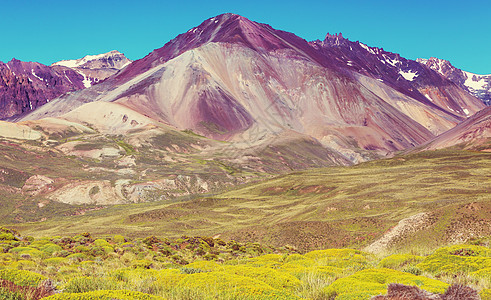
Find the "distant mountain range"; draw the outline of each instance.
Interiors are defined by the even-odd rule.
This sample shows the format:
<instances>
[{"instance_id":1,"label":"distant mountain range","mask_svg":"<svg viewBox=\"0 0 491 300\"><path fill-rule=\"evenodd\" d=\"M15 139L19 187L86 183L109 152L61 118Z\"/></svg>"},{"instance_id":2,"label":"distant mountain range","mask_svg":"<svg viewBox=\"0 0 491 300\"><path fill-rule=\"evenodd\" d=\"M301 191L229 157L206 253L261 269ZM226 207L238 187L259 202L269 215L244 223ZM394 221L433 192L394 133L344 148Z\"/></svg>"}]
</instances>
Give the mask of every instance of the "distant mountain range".
<instances>
[{"instance_id":1,"label":"distant mountain range","mask_svg":"<svg viewBox=\"0 0 491 300\"><path fill-rule=\"evenodd\" d=\"M103 130L105 134L118 134L150 124L163 124L177 130L187 130L214 140L229 141L239 152L249 149L260 149L267 145L292 145L299 141L312 140L316 148L324 149L333 155L330 160L349 164L371 159L426 143L457 125L485 107L489 77L475 75L456 69L448 62L436 59L414 61L406 59L397 54L346 39L340 34L327 34L325 39L309 42L291 33L274 29L269 25L257 23L235 14L224 14L209 19L172 40L141 59L133 62L117 51L54 63L50 66L16 60L0 65L3 83L0 92L1 118L19 121L38 120L53 117Z\"/></svg>"},{"instance_id":2,"label":"distant mountain range","mask_svg":"<svg viewBox=\"0 0 491 300\"><path fill-rule=\"evenodd\" d=\"M356 162L370 159L371 153L381 155L421 144L444 132L483 108L484 104L460 86L428 67L415 61L404 59L400 55L347 40L340 35L327 35L324 41L308 42L290 33L274 29L268 25L254 22L236 14L225 14L206 20L200 25L179 36L143 58L134 62L103 82L87 89L63 95L20 119L27 120L62 116L89 102L114 102L131 109L137 113L181 130L190 130L210 138L231 141L247 141L247 145L259 145L272 138L281 140L292 132L317 141L324 147L339 153L349 161ZM87 64L83 60L60 63L77 69ZM78 121L83 120L85 116L78 116Z\"/></svg>"},{"instance_id":3,"label":"distant mountain range","mask_svg":"<svg viewBox=\"0 0 491 300\"><path fill-rule=\"evenodd\" d=\"M122 54L117 51L112 51L101 55L87 56L81 59L70 61L61 61L48 66L34 62L24 62L14 59L7 63L0 62L0 119L4 119L22 115L35 109L43 105L53 99L63 94L77 90L87 88L112 75L131 62Z\"/></svg>"}]
</instances>

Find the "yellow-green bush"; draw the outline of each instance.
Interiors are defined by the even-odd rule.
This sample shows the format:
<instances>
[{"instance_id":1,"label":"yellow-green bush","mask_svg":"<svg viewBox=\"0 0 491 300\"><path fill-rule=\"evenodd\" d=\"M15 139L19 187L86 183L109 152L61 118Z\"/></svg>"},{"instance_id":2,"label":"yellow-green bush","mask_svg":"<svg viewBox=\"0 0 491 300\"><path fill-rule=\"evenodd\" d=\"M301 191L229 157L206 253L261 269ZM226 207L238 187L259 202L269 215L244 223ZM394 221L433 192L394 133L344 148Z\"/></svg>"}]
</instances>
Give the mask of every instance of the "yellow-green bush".
<instances>
[{"instance_id":1,"label":"yellow-green bush","mask_svg":"<svg viewBox=\"0 0 491 300\"><path fill-rule=\"evenodd\" d=\"M110 246L103 246L102 248L106 254L112 253L114 252L114 248Z\"/></svg>"},{"instance_id":2,"label":"yellow-green bush","mask_svg":"<svg viewBox=\"0 0 491 300\"><path fill-rule=\"evenodd\" d=\"M306 276L312 276L324 279L325 280L332 277L338 277L344 273L344 269L330 266L317 266L309 267L295 268L297 269L291 268L287 265L285 265L279 270L283 270L287 272L300 279Z\"/></svg>"},{"instance_id":3,"label":"yellow-green bush","mask_svg":"<svg viewBox=\"0 0 491 300\"><path fill-rule=\"evenodd\" d=\"M398 269L406 265L411 264L418 263L426 259L422 256L413 255L409 254L395 254L387 257L386 257L380 261L378 266L382 268L385 268Z\"/></svg>"},{"instance_id":4,"label":"yellow-green bush","mask_svg":"<svg viewBox=\"0 0 491 300\"><path fill-rule=\"evenodd\" d=\"M13 254L11 253L0 253L0 262L10 262L14 260L15 259Z\"/></svg>"},{"instance_id":5,"label":"yellow-green bush","mask_svg":"<svg viewBox=\"0 0 491 300\"><path fill-rule=\"evenodd\" d=\"M47 279L44 276L30 271L25 270L7 269L0 269L0 279L2 279L10 281L17 285L22 286L32 286L36 287L43 281Z\"/></svg>"},{"instance_id":6,"label":"yellow-green bush","mask_svg":"<svg viewBox=\"0 0 491 300\"><path fill-rule=\"evenodd\" d=\"M237 275L225 272L207 272L205 273L197 273L188 275L181 280L178 284L177 287L184 290L188 289L199 293L203 299L217 299L221 298L225 295L230 298L249 299L299 299L298 297L284 290L278 290L263 282L252 278Z\"/></svg>"},{"instance_id":7,"label":"yellow-green bush","mask_svg":"<svg viewBox=\"0 0 491 300\"><path fill-rule=\"evenodd\" d=\"M339 299L350 299L351 295L355 299L362 297L360 294L368 297L360 299L369 299L368 296L381 294L386 292L388 284L393 283L401 283L407 285L413 285L433 293L443 293L448 286L448 284L437 280L411 274L391 269L382 268L380 269L368 269L357 272L350 276L338 279L332 284L324 289L327 295L332 295L337 294Z\"/></svg>"},{"instance_id":8,"label":"yellow-green bush","mask_svg":"<svg viewBox=\"0 0 491 300\"><path fill-rule=\"evenodd\" d=\"M60 246L53 243L47 243L38 249L49 254L50 255L51 255L55 252L57 252L62 250L64 249Z\"/></svg>"},{"instance_id":9,"label":"yellow-green bush","mask_svg":"<svg viewBox=\"0 0 491 300\"><path fill-rule=\"evenodd\" d=\"M113 240L114 242L118 244L122 244L125 243L125 238L121 235L114 235Z\"/></svg>"},{"instance_id":10,"label":"yellow-green bush","mask_svg":"<svg viewBox=\"0 0 491 300\"><path fill-rule=\"evenodd\" d=\"M491 300L491 289L483 289L480 293L481 300Z\"/></svg>"},{"instance_id":11,"label":"yellow-green bush","mask_svg":"<svg viewBox=\"0 0 491 300\"><path fill-rule=\"evenodd\" d=\"M94 245L98 246L99 247L110 246L110 244L104 239L97 239L94 241Z\"/></svg>"},{"instance_id":12,"label":"yellow-green bush","mask_svg":"<svg viewBox=\"0 0 491 300\"><path fill-rule=\"evenodd\" d=\"M365 268L369 266L371 255L368 253L357 250L349 249L328 249L326 250L318 250L309 252L305 254L305 257L315 260L317 264L321 265L325 265L356 270L360 270Z\"/></svg>"},{"instance_id":13,"label":"yellow-green bush","mask_svg":"<svg viewBox=\"0 0 491 300\"><path fill-rule=\"evenodd\" d=\"M246 264L250 266L259 267L265 267L276 268L280 266L283 262L283 256L278 254L267 254L265 255L264 255L249 259L242 261L241 260L241 264Z\"/></svg>"},{"instance_id":14,"label":"yellow-green bush","mask_svg":"<svg viewBox=\"0 0 491 300\"><path fill-rule=\"evenodd\" d=\"M139 268L148 269L152 266L152 261L146 260L147 259L143 259L141 260L135 260L131 262L131 267L135 268Z\"/></svg>"},{"instance_id":15,"label":"yellow-green bush","mask_svg":"<svg viewBox=\"0 0 491 300\"><path fill-rule=\"evenodd\" d=\"M491 250L485 247L473 245L455 245L453 246L440 248L426 258L416 266L422 270L435 274L446 274L467 273L474 272L481 269L487 268L491 268Z\"/></svg>"},{"instance_id":16,"label":"yellow-green bush","mask_svg":"<svg viewBox=\"0 0 491 300\"><path fill-rule=\"evenodd\" d=\"M92 257L84 253L75 253L68 255L66 258L72 261L83 261L87 260L92 259Z\"/></svg>"},{"instance_id":17,"label":"yellow-green bush","mask_svg":"<svg viewBox=\"0 0 491 300\"><path fill-rule=\"evenodd\" d=\"M10 268L22 270L34 270L38 266L35 262L28 260L17 260L19 261L11 262L8 266L8 268Z\"/></svg>"},{"instance_id":18,"label":"yellow-green bush","mask_svg":"<svg viewBox=\"0 0 491 300\"><path fill-rule=\"evenodd\" d=\"M0 240L4 240L8 241L13 240L15 239L14 235L11 233L7 233L4 232L0 233Z\"/></svg>"},{"instance_id":19,"label":"yellow-green bush","mask_svg":"<svg viewBox=\"0 0 491 300\"><path fill-rule=\"evenodd\" d=\"M156 272L156 277L157 279L155 283L158 287L168 290L176 286L181 280L187 276L186 274L182 274L179 270L175 269L163 269L165 270L160 270Z\"/></svg>"},{"instance_id":20,"label":"yellow-green bush","mask_svg":"<svg viewBox=\"0 0 491 300\"><path fill-rule=\"evenodd\" d=\"M66 265L70 264L70 263L69 259L62 257L53 257L51 258L46 259L43 261L47 264L45 265L58 266Z\"/></svg>"},{"instance_id":21,"label":"yellow-green bush","mask_svg":"<svg viewBox=\"0 0 491 300\"><path fill-rule=\"evenodd\" d=\"M163 298L156 296L134 291L124 290L100 290L84 293L64 293L55 295L48 297L42 299L45 300L111 300L115 299L122 300L132 300L136 299L143 300L163 300Z\"/></svg>"},{"instance_id":22,"label":"yellow-green bush","mask_svg":"<svg viewBox=\"0 0 491 300\"><path fill-rule=\"evenodd\" d=\"M484 268L477 271L471 273L469 274L477 278L486 278L491 281L491 268Z\"/></svg>"},{"instance_id":23,"label":"yellow-green bush","mask_svg":"<svg viewBox=\"0 0 491 300\"><path fill-rule=\"evenodd\" d=\"M312 260L303 255L297 254L290 254L292 255L288 255L283 261L286 263L300 261L312 261Z\"/></svg>"},{"instance_id":24,"label":"yellow-green bush","mask_svg":"<svg viewBox=\"0 0 491 300\"><path fill-rule=\"evenodd\" d=\"M50 239L46 238L44 238L36 240L30 243L31 247L38 248L38 249L47 244L48 244L52 243Z\"/></svg>"},{"instance_id":25,"label":"yellow-green bush","mask_svg":"<svg viewBox=\"0 0 491 300\"><path fill-rule=\"evenodd\" d=\"M102 290L113 290L118 289L118 284L114 281L107 278L83 276L81 277L76 277L71 279L65 284L63 288L65 292L70 293L82 293L91 291Z\"/></svg>"},{"instance_id":26,"label":"yellow-green bush","mask_svg":"<svg viewBox=\"0 0 491 300\"><path fill-rule=\"evenodd\" d=\"M245 265L239 265L235 266L227 266L224 272L256 279L266 283L272 287L278 289L293 289L300 286L301 282L297 278L290 274L283 272L278 271L270 268L260 267L252 267Z\"/></svg>"}]
</instances>

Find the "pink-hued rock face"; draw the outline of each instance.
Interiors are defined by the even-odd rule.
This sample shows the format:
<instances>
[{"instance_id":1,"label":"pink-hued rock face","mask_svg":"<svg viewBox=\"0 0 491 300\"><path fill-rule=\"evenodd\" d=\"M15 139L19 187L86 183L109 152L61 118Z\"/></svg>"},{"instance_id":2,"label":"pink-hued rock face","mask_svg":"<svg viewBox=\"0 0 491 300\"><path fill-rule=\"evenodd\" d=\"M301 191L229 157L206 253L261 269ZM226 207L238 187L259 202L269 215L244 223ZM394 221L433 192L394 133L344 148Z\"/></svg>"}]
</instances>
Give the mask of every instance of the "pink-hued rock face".
<instances>
[{"instance_id":1,"label":"pink-hued rock face","mask_svg":"<svg viewBox=\"0 0 491 300\"><path fill-rule=\"evenodd\" d=\"M94 101L115 102L150 118L181 130L188 129L211 138L236 142L261 143L272 137L291 132L312 137L326 148L334 150L353 162L364 160L359 151L370 151L380 155L418 145L451 128L484 107L483 103L453 83L429 68L395 54L344 39L341 35L328 35L324 41L307 42L293 34L273 29L268 25L256 23L235 14L225 14L206 20L200 25L177 37L145 57L132 63L115 75L94 87L58 98L24 118L34 119L65 114L86 103Z\"/></svg>"},{"instance_id":2,"label":"pink-hued rock face","mask_svg":"<svg viewBox=\"0 0 491 300\"><path fill-rule=\"evenodd\" d=\"M42 64L33 62L24 62L14 59L7 63L7 64L0 62L0 119L7 118L28 112L65 93L83 88L82 80L82 76L73 70L63 67L51 68Z\"/></svg>"},{"instance_id":3,"label":"pink-hued rock face","mask_svg":"<svg viewBox=\"0 0 491 300\"><path fill-rule=\"evenodd\" d=\"M7 63L0 62L0 119L4 119L18 116L29 112L66 93L89 87L99 82L116 73L131 62L122 54L116 51L112 51L103 55L87 56L81 59L72 61L62 61L49 66L34 62L25 62L14 59Z\"/></svg>"}]
</instances>

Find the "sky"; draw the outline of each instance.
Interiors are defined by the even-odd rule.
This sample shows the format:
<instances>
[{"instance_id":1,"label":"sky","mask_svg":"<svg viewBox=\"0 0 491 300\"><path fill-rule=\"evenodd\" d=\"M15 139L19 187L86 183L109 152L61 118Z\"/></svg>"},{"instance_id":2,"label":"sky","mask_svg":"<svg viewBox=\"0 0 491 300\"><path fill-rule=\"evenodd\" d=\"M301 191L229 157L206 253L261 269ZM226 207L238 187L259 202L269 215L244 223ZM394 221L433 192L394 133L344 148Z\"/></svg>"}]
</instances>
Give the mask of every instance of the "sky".
<instances>
[{"instance_id":1,"label":"sky","mask_svg":"<svg viewBox=\"0 0 491 300\"><path fill-rule=\"evenodd\" d=\"M48 65L59 60L80 58L89 54L99 54L114 50L122 52L130 59L135 60L143 57L154 49L162 47L168 41L211 17L228 12L239 14L254 21L269 24L274 28L291 32L309 41L324 38L327 33L342 33L345 38L354 41L358 40L370 46L380 47L410 59L436 57L448 60L455 66L463 70L479 74L491 74L491 0L446 1L436 0L390 0L289 1L248 0L236 1L203 1L189 0L171 1L141 0L137 1L87 0L82 1L66 0L0 0L0 61L6 62L14 58L26 61L36 61Z\"/></svg>"}]
</instances>

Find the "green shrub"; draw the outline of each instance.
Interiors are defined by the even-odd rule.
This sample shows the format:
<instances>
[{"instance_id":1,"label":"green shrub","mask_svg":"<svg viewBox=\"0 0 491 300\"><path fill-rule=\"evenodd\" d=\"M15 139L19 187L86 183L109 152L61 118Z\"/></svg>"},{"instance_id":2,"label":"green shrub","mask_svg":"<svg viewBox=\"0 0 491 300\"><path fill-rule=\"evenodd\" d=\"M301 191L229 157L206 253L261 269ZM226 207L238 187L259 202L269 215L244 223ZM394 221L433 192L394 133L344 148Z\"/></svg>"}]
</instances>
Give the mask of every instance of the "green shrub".
<instances>
[{"instance_id":1,"label":"green shrub","mask_svg":"<svg viewBox=\"0 0 491 300\"><path fill-rule=\"evenodd\" d=\"M63 250L64 249L60 246L53 243L48 243L44 245L38 249L49 254L50 255L51 255L55 252L58 252Z\"/></svg>"},{"instance_id":2,"label":"green shrub","mask_svg":"<svg viewBox=\"0 0 491 300\"><path fill-rule=\"evenodd\" d=\"M409 264L418 263L426 259L422 256L413 255L409 254L395 254L387 257L383 259L379 262L378 267L385 268L396 269L400 269L400 268Z\"/></svg>"},{"instance_id":3,"label":"green shrub","mask_svg":"<svg viewBox=\"0 0 491 300\"><path fill-rule=\"evenodd\" d=\"M357 250L349 249L328 249L324 250L318 250L310 252L305 254L305 257L316 261L317 264L322 265L331 266L355 270L360 270L368 267L372 256L368 253Z\"/></svg>"},{"instance_id":4,"label":"green shrub","mask_svg":"<svg viewBox=\"0 0 491 300\"><path fill-rule=\"evenodd\" d=\"M301 282L297 278L290 274L283 272L278 271L270 268L260 267L252 267L245 265L239 265L235 266L227 266L224 272L256 279L266 283L267 284L276 289L293 289L300 286Z\"/></svg>"},{"instance_id":5,"label":"green shrub","mask_svg":"<svg viewBox=\"0 0 491 300\"><path fill-rule=\"evenodd\" d=\"M0 279L2 279L10 281L17 285L22 286L31 286L36 287L43 281L47 279L44 276L33 272L24 270L6 269L0 269Z\"/></svg>"},{"instance_id":6,"label":"green shrub","mask_svg":"<svg viewBox=\"0 0 491 300\"><path fill-rule=\"evenodd\" d=\"M491 250L485 247L473 245L454 245L454 246L439 248L432 254L427 257L420 263L415 266L424 271L434 274L446 274L467 273L474 272L481 269L487 268L491 268Z\"/></svg>"},{"instance_id":7,"label":"green shrub","mask_svg":"<svg viewBox=\"0 0 491 300\"><path fill-rule=\"evenodd\" d=\"M369 299L365 296L370 296L386 293L388 284L393 283L400 283L408 285L413 285L433 293L443 293L448 286L448 284L437 280L428 278L390 269L382 268L380 269L368 269L357 272L350 276L338 279L329 286L325 288L326 295L338 295L337 299L351 299L350 297L356 299L362 294L365 299Z\"/></svg>"},{"instance_id":8,"label":"green shrub","mask_svg":"<svg viewBox=\"0 0 491 300\"><path fill-rule=\"evenodd\" d=\"M118 289L118 286L116 282L107 278L93 277L84 276L82 277L77 277L73 278L67 282L64 286L64 291L68 293L82 293L99 290L109 290Z\"/></svg>"},{"instance_id":9,"label":"green shrub","mask_svg":"<svg viewBox=\"0 0 491 300\"><path fill-rule=\"evenodd\" d=\"M487 279L491 281L491 268L484 268L477 271L470 273L470 275L475 277L478 278L482 278Z\"/></svg>"},{"instance_id":10,"label":"green shrub","mask_svg":"<svg viewBox=\"0 0 491 300\"><path fill-rule=\"evenodd\" d=\"M122 244L125 243L125 238L121 235L116 235L113 237L113 241L118 244Z\"/></svg>"},{"instance_id":11,"label":"green shrub","mask_svg":"<svg viewBox=\"0 0 491 300\"><path fill-rule=\"evenodd\" d=\"M276 268L282 265L283 261L283 256L278 254L267 254L265 255L259 256L254 258L248 259L241 262L243 264L247 264L248 266L261 267L265 267Z\"/></svg>"},{"instance_id":12,"label":"green shrub","mask_svg":"<svg viewBox=\"0 0 491 300\"><path fill-rule=\"evenodd\" d=\"M70 264L70 263L69 259L62 257L52 257L54 258L49 258L44 260L44 262L47 264L45 265L58 266L66 265Z\"/></svg>"},{"instance_id":13,"label":"green shrub","mask_svg":"<svg viewBox=\"0 0 491 300\"><path fill-rule=\"evenodd\" d=\"M200 298L211 299L219 299L225 295L230 299L288 299L299 299L298 297L284 290L278 290L263 282L252 278L237 275L225 272L207 272L203 273L197 273L188 275L178 282L177 288L185 290L190 290L202 295Z\"/></svg>"},{"instance_id":14,"label":"green shrub","mask_svg":"<svg viewBox=\"0 0 491 300\"><path fill-rule=\"evenodd\" d=\"M15 239L14 235L11 233L0 233L0 240L6 241L10 241Z\"/></svg>"},{"instance_id":15,"label":"green shrub","mask_svg":"<svg viewBox=\"0 0 491 300\"><path fill-rule=\"evenodd\" d=\"M12 262L9 266L9 268L17 269L22 270L34 270L38 266L35 262L27 260L19 260L15 262Z\"/></svg>"},{"instance_id":16,"label":"green shrub","mask_svg":"<svg viewBox=\"0 0 491 300\"><path fill-rule=\"evenodd\" d=\"M152 267L152 262L148 260L142 259L144 260L138 260L132 261L131 266L131 267L136 268L150 269L151 265Z\"/></svg>"},{"instance_id":17,"label":"green shrub","mask_svg":"<svg viewBox=\"0 0 491 300\"><path fill-rule=\"evenodd\" d=\"M102 239L97 239L94 241L94 245L99 246L97 247L101 247L110 246L110 245L106 240Z\"/></svg>"},{"instance_id":18,"label":"green shrub","mask_svg":"<svg viewBox=\"0 0 491 300\"><path fill-rule=\"evenodd\" d=\"M136 299L143 300L165 300L160 297L139 292L132 291L126 290L100 290L84 293L64 293L55 295L48 297L42 299L45 300L112 300L116 299L121 300L132 300Z\"/></svg>"},{"instance_id":19,"label":"green shrub","mask_svg":"<svg viewBox=\"0 0 491 300\"><path fill-rule=\"evenodd\" d=\"M72 261L77 262L81 262L92 258L84 253L74 253L69 255L66 258Z\"/></svg>"},{"instance_id":20,"label":"green shrub","mask_svg":"<svg viewBox=\"0 0 491 300\"><path fill-rule=\"evenodd\" d=\"M483 289L480 293L481 300L491 300L491 289Z\"/></svg>"}]
</instances>

